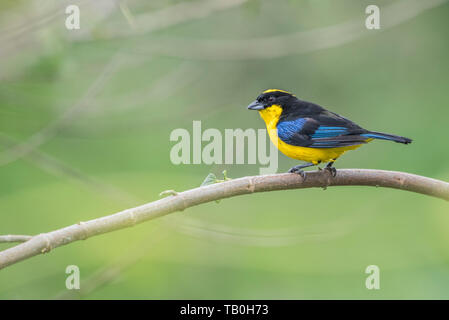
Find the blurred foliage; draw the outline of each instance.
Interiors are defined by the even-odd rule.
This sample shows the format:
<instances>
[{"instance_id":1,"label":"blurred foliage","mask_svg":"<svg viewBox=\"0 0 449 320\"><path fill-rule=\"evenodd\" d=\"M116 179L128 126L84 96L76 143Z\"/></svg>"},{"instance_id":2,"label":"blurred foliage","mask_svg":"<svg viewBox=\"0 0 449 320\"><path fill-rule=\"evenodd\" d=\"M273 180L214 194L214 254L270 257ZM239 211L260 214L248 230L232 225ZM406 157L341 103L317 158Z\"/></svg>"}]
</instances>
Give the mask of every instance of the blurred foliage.
<instances>
[{"instance_id":1,"label":"blurred foliage","mask_svg":"<svg viewBox=\"0 0 449 320\"><path fill-rule=\"evenodd\" d=\"M259 116L245 108L264 88L280 88L294 92L301 98L321 104L367 128L406 136L415 139L410 146L378 141L345 155L336 163L337 168L360 167L406 171L449 181L447 130L449 114L448 53L449 3L433 8L393 28L372 33L347 44L323 50L268 59L218 60L151 54L138 48L155 45L157 39L169 38L229 40L268 37L330 26L348 21L365 17L364 8L369 4L386 5L392 1L328 0L277 1L253 0L150 32L113 39L102 39L114 30L135 31L119 7L100 1L81 1L81 31L69 31L64 28L64 9L68 1L4 1L0 2L0 158L16 144L25 143L39 131L48 137L31 152L0 167L0 234L36 234L105 215L158 198L160 191L171 189L179 191L199 186L210 171L220 177L224 169L232 177L258 174L259 165L173 165L169 160L171 130L178 128L192 129L192 120L201 120L204 128L265 128ZM276 299L449 298L448 203L412 193L362 187L283 191L240 197L198 207L134 227L68 245L0 271L0 299L56 298L67 293L65 287L65 266L75 264L81 268L82 285L91 288L81 292L81 298ZM135 17L178 5L183 1L128 1L121 1ZM371 292L365 288L365 268L373 263L381 269L381 290ZM296 163L280 154L279 172L285 171ZM119 265L118 272L102 282L95 276ZM98 88L84 103L79 103L100 77ZM54 162L40 158L35 154L49 156ZM66 118L64 114L75 106L75 111ZM11 245L0 244L0 250Z\"/></svg>"}]
</instances>

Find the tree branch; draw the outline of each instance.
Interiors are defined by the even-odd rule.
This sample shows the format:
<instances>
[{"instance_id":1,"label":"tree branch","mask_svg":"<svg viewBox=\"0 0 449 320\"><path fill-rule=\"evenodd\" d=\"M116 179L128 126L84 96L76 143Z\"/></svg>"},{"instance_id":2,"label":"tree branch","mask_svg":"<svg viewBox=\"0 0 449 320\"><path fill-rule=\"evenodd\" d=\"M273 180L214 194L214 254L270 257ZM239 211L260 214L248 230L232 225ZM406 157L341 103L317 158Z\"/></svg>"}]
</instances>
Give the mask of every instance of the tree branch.
<instances>
[{"instance_id":1,"label":"tree branch","mask_svg":"<svg viewBox=\"0 0 449 320\"><path fill-rule=\"evenodd\" d=\"M181 192L165 198L100 218L78 223L64 228L34 236L28 241L0 252L0 269L36 255L48 252L57 247L105 233L124 228L174 212L179 211L204 203L231 197L258 192L319 187L324 188L331 186L369 186L393 188L419 193L447 200L449 200L449 183L442 181L412 174L401 172L361 169L339 169L335 178L331 177L330 173L324 170L307 172L307 179L303 180L298 174L279 174L260 176L250 176L201 187Z\"/></svg>"}]
</instances>

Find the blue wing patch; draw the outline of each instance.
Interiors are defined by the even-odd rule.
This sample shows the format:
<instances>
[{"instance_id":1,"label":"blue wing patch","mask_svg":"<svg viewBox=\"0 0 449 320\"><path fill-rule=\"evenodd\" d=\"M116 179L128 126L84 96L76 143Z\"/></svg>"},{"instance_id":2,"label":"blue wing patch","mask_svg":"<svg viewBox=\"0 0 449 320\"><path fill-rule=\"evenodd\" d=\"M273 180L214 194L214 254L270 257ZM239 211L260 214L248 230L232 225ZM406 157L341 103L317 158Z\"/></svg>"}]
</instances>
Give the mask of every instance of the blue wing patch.
<instances>
[{"instance_id":1,"label":"blue wing patch","mask_svg":"<svg viewBox=\"0 0 449 320\"><path fill-rule=\"evenodd\" d=\"M351 134L350 129L342 126L332 126L320 125L311 135L303 131L308 122L309 118L299 118L291 121L285 121L278 123L277 128L278 137L288 144L313 148L332 148L357 145L365 142L366 138L362 136Z\"/></svg>"},{"instance_id":2,"label":"blue wing patch","mask_svg":"<svg viewBox=\"0 0 449 320\"><path fill-rule=\"evenodd\" d=\"M347 135L350 133L347 127L330 126L326 126L322 125L317 128L314 133L310 136L313 142L309 147L318 148L331 148L349 146L360 144L364 142L363 138L356 135Z\"/></svg>"},{"instance_id":3,"label":"blue wing patch","mask_svg":"<svg viewBox=\"0 0 449 320\"><path fill-rule=\"evenodd\" d=\"M347 128L343 127L342 127L321 126L316 129L314 133L311 137L312 139L323 138L329 138L334 137L345 134L348 130Z\"/></svg>"},{"instance_id":4,"label":"blue wing patch","mask_svg":"<svg viewBox=\"0 0 449 320\"><path fill-rule=\"evenodd\" d=\"M284 141L288 141L297 133L302 129L307 120L306 118L300 118L290 121L285 121L281 122L277 125L278 135L280 139Z\"/></svg>"}]
</instances>

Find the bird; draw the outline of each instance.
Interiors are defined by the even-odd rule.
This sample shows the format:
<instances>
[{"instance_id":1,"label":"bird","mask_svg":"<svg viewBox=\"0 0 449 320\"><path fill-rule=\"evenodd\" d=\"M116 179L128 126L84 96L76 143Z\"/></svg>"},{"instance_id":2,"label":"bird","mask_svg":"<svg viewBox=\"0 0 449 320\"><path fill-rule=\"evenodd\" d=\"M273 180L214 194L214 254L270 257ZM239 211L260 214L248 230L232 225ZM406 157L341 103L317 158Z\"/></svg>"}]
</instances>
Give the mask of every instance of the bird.
<instances>
[{"instance_id":1,"label":"bird","mask_svg":"<svg viewBox=\"0 0 449 320\"><path fill-rule=\"evenodd\" d=\"M303 169L323 163L327 163L326 168L334 178L337 173L336 168L332 166L336 160L347 151L356 149L373 140L386 140L404 144L412 143L412 139L396 135L366 130L352 121L317 104L298 99L295 95L287 91L278 89L269 89L262 92L257 99L248 105L248 109L257 110L264 121L271 141L282 153L291 158L307 162L293 167L287 172L300 174L305 179L305 173Z\"/></svg>"}]
</instances>

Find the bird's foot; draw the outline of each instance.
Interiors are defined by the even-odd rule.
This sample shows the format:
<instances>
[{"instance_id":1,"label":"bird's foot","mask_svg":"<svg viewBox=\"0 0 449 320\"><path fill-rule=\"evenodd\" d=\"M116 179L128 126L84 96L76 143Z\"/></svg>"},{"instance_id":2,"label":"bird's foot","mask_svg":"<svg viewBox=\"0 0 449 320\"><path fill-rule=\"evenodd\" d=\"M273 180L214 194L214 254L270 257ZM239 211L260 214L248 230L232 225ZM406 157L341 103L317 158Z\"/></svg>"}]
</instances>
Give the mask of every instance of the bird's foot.
<instances>
[{"instance_id":1,"label":"bird's foot","mask_svg":"<svg viewBox=\"0 0 449 320\"><path fill-rule=\"evenodd\" d=\"M299 174L303 179L304 180L306 179L306 175L305 171L301 169L301 166L295 166L288 170L288 173L292 173Z\"/></svg>"},{"instance_id":2,"label":"bird's foot","mask_svg":"<svg viewBox=\"0 0 449 320\"><path fill-rule=\"evenodd\" d=\"M329 171L329 172L333 178L334 177L335 177L337 173L337 172L336 168L331 166L328 166L323 169Z\"/></svg>"}]
</instances>

